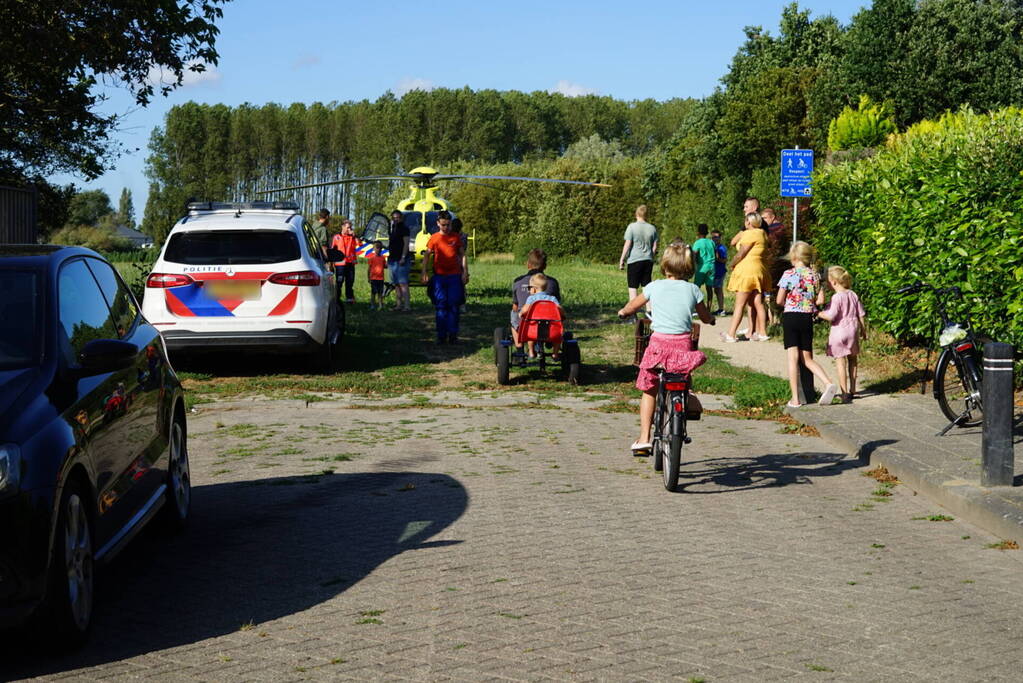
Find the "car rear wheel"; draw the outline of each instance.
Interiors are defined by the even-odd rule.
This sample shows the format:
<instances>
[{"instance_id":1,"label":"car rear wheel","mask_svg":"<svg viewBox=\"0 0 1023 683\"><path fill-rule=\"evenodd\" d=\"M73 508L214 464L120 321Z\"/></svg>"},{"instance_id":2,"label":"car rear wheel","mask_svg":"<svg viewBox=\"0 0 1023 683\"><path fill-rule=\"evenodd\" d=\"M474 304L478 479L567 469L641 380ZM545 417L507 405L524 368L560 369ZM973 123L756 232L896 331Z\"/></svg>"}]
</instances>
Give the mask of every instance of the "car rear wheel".
<instances>
[{"instance_id":1,"label":"car rear wheel","mask_svg":"<svg viewBox=\"0 0 1023 683\"><path fill-rule=\"evenodd\" d=\"M316 348L311 354L309 360L310 371L314 373L330 374L335 371L337 362L340 356L341 341L344 333L345 315L343 306L338 305L335 309L335 314L332 318L334 322L332 326L329 326L323 343Z\"/></svg>"},{"instance_id":2,"label":"car rear wheel","mask_svg":"<svg viewBox=\"0 0 1023 683\"><path fill-rule=\"evenodd\" d=\"M187 434L184 416L177 410L171 424L170 435L166 501L163 512L164 521L170 530L176 531L185 527L189 516L191 495L190 490L190 467L187 446Z\"/></svg>"}]
</instances>

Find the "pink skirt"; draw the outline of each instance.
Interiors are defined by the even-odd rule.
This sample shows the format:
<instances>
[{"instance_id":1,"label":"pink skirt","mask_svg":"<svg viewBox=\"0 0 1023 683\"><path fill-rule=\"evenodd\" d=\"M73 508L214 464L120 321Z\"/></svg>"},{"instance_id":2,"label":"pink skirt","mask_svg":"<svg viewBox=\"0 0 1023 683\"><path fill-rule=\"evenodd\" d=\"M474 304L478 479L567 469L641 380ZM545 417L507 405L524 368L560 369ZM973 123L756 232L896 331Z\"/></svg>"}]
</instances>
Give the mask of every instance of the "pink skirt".
<instances>
[{"instance_id":1,"label":"pink skirt","mask_svg":"<svg viewBox=\"0 0 1023 683\"><path fill-rule=\"evenodd\" d=\"M646 393L657 389L660 368L672 373L690 373L706 361L705 353L693 349L690 334L664 334L653 332L649 344L642 359L636 383L637 388Z\"/></svg>"}]
</instances>

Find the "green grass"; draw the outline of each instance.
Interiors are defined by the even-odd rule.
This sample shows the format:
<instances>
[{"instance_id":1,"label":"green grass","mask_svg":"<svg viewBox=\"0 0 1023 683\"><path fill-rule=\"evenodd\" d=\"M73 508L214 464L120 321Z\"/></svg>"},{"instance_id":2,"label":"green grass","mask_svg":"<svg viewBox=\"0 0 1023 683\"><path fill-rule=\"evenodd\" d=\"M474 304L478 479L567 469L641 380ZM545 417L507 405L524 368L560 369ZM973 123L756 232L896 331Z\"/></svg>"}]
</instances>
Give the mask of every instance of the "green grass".
<instances>
[{"instance_id":1,"label":"green grass","mask_svg":"<svg viewBox=\"0 0 1023 683\"><path fill-rule=\"evenodd\" d=\"M438 390L466 391L539 392L546 400L530 403L528 407L557 407L547 399L568 396L586 399L599 395L610 402L599 409L611 412L636 410L625 402L635 399L634 326L619 324L615 313L628 299L623 275L612 265L578 262L552 263L548 271L560 281L569 328L579 341L583 365L582 386L567 385L556 365L543 374L537 369L512 369L510 386L498 386L493 359L493 336L495 327L507 327L510 307L510 282L525 269L502 258L472 264L467 299L468 312L462 316L461 346L435 346L433 311L423 287L412 288L412 314L367 310L368 288L363 268L357 272L355 305L347 306L347 327L338 372L331 374L308 374L301 358L282 356L249 357L245 353L174 361L194 403L243 396L298 399L310 402L352 394L374 397L410 396L411 403L426 401L422 393ZM694 373L695 391L733 396L735 410L752 417L779 415L788 393L786 381L729 365L720 354L708 349L708 362Z\"/></svg>"}]
</instances>

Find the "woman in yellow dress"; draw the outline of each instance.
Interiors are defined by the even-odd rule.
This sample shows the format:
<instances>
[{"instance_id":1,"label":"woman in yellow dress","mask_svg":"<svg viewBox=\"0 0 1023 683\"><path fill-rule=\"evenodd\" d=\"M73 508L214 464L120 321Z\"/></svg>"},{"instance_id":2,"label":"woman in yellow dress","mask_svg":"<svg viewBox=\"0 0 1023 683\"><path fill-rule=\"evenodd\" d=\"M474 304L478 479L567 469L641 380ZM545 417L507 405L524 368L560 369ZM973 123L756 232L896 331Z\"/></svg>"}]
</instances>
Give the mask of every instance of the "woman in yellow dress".
<instances>
[{"instance_id":1,"label":"woman in yellow dress","mask_svg":"<svg viewBox=\"0 0 1023 683\"><path fill-rule=\"evenodd\" d=\"M766 334L766 313L762 293L770 289L769 273L763 261L763 257L767 246L767 234L762 228L762 219L756 212L746 214L746 229L739 233L738 238L734 243L739 250L732 264L732 272L729 279L728 290L735 293L735 304L732 317L732 323L728 332L721 335L726 342L736 342L736 334L746 306L751 305L750 339L754 341L763 341L769 338Z\"/></svg>"}]
</instances>

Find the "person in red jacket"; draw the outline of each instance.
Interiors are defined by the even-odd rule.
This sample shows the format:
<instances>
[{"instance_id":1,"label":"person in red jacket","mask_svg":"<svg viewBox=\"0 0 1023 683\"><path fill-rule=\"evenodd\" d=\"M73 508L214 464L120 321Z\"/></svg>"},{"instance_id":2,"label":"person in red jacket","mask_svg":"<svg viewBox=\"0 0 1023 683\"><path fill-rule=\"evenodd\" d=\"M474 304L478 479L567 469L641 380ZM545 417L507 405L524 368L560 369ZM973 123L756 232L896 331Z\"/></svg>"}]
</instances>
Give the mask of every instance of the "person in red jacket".
<instances>
[{"instance_id":1,"label":"person in red jacket","mask_svg":"<svg viewBox=\"0 0 1023 683\"><path fill-rule=\"evenodd\" d=\"M335 263L335 268L337 275L338 298L341 299L341 286L344 282L346 303L355 303L354 291L355 267L357 260L357 249L363 244L354 234L352 221L346 218L342 223L341 232L333 237L330 247L343 253L343 260Z\"/></svg>"}]
</instances>

